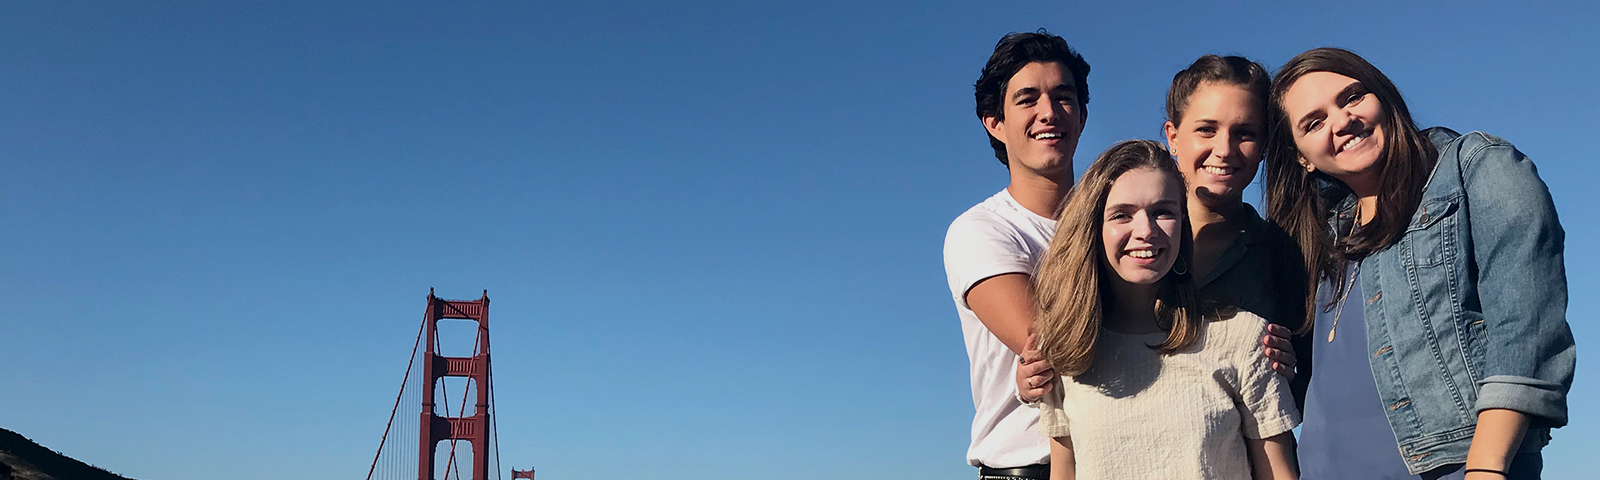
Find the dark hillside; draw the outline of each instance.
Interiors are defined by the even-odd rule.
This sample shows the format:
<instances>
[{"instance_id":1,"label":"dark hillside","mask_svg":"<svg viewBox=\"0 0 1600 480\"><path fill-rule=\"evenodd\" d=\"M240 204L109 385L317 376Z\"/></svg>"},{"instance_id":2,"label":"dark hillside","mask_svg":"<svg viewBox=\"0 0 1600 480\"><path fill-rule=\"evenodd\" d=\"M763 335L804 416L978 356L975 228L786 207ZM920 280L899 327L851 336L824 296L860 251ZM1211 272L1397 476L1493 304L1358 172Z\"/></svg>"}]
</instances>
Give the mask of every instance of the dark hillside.
<instances>
[{"instance_id":1,"label":"dark hillside","mask_svg":"<svg viewBox=\"0 0 1600 480\"><path fill-rule=\"evenodd\" d=\"M14 432L0 428L0 461L10 468L12 477L17 480L130 480L125 477L120 476L71 458L44 447ZM6 468L0 466L0 472L4 472ZM4 479L4 474L0 473L0 479Z\"/></svg>"}]
</instances>

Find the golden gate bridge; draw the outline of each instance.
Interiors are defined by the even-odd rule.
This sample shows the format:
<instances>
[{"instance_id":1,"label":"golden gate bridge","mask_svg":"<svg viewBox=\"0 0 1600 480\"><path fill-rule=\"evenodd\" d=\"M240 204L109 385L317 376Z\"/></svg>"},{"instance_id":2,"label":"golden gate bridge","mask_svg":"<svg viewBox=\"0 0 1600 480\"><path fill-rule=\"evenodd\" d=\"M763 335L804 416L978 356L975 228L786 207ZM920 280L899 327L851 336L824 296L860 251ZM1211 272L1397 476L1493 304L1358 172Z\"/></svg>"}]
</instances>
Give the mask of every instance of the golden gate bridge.
<instances>
[{"instance_id":1,"label":"golden gate bridge","mask_svg":"<svg viewBox=\"0 0 1600 480\"><path fill-rule=\"evenodd\" d=\"M478 300L448 300L437 298L430 287L427 306L402 383L367 476L367 480L489 480L491 472L496 480L502 479L495 414L489 339L487 290ZM463 356L446 356L438 327L441 320L468 320L477 324L471 349ZM512 469L510 479L534 479L533 469L523 471ZM413 376L413 368L420 366L421 373ZM463 465L471 476L463 477Z\"/></svg>"}]
</instances>

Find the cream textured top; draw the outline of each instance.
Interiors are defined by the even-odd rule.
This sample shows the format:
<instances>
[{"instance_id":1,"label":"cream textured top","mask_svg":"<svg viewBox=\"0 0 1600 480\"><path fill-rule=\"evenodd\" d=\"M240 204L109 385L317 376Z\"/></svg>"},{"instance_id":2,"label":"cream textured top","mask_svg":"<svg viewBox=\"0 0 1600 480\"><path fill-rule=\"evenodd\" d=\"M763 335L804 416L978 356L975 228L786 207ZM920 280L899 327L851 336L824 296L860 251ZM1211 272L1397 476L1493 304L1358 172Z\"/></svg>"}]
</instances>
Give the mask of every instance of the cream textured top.
<instances>
[{"instance_id":1,"label":"cream textured top","mask_svg":"<svg viewBox=\"0 0 1600 480\"><path fill-rule=\"evenodd\" d=\"M1266 320L1242 310L1232 318L1206 323L1199 342L1170 356L1148 346L1161 344L1167 334L1129 335L1102 329L1091 368L1080 376L1059 378L1058 386L1039 406L1041 432L1050 437L1071 437L1078 479L1247 479L1252 477L1244 438L1262 439L1291 430L1300 419L1286 380L1270 369L1270 360L1262 355L1259 340L1265 332Z\"/></svg>"}]
</instances>

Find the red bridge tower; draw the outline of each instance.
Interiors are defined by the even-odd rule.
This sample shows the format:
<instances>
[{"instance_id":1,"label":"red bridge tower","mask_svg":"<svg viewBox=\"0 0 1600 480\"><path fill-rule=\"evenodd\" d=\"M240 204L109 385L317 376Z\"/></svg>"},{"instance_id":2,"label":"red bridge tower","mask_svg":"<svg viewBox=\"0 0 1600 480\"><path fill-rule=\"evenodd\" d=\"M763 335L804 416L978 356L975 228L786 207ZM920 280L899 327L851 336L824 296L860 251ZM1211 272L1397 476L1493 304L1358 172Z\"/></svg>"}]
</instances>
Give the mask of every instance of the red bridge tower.
<instances>
[{"instance_id":1,"label":"red bridge tower","mask_svg":"<svg viewBox=\"0 0 1600 480\"><path fill-rule=\"evenodd\" d=\"M427 349L421 358L423 366L422 412L421 418L418 480L434 480L436 447L441 440L467 440L471 446L472 479L477 480L488 480L489 452L490 352L487 322L489 302L486 289L480 299L469 301L442 300L436 297L430 288L425 322ZM476 384L476 407L472 416L460 417L442 417L435 414L434 386L442 377L464 377L472 379ZM435 348L438 333L437 324L440 319L457 319L472 320L477 323L476 347L471 357L448 357L439 355Z\"/></svg>"}]
</instances>

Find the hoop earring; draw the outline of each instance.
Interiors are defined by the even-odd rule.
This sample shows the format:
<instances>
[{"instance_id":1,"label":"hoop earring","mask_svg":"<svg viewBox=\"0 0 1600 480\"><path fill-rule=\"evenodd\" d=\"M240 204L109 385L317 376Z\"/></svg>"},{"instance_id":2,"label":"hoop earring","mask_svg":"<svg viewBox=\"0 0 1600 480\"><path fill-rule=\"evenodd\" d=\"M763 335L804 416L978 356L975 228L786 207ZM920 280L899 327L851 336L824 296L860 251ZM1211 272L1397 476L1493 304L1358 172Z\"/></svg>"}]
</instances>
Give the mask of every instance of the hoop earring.
<instances>
[{"instance_id":1,"label":"hoop earring","mask_svg":"<svg viewBox=\"0 0 1600 480\"><path fill-rule=\"evenodd\" d=\"M1175 262L1175 266L1172 268L1172 273L1176 275L1182 276L1186 276L1189 272L1188 267L1183 261L1184 259L1180 258L1179 262ZM1181 264L1182 269L1178 268Z\"/></svg>"}]
</instances>

